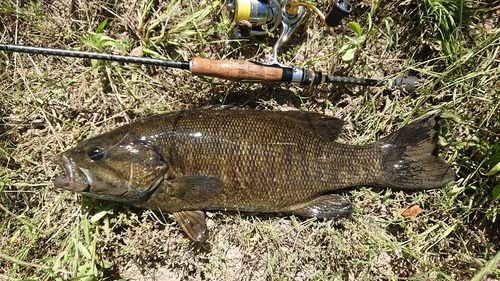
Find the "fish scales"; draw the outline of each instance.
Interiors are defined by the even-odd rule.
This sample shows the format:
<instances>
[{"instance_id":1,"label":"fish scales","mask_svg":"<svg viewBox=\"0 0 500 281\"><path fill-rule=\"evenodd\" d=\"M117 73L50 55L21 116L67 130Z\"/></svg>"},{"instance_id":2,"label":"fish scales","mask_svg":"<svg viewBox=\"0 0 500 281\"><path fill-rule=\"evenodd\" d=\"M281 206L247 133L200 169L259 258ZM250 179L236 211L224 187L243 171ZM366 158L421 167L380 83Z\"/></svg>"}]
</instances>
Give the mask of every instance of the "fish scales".
<instances>
[{"instance_id":1,"label":"fish scales","mask_svg":"<svg viewBox=\"0 0 500 281\"><path fill-rule=\"evenodd\" d=\"M312 112L292 111L285 112L210 108L181 111L145 118L82 142L58 156L58 161L66 175L53 179L56 186L100 199L116 201L164 212L172 212L187 234L195 241L202 241L206 228L203 210L224 210L270 212L284 212L306 217L335 218L349 216L353 207L346 198L332 192L342 188L360 185L384 186L402 189L425 189L442 187L455 178L455 172L437 154L437 129L439 125L439 116L429 116L414 122L372 144L361 146L353 146L335 142L343 124L341 120Z\"/></svg>"},{"instance_id":2,"label":"fish scales","mask_svg":"<svg viewBox=\"0 0 500 281\"><path fill-rule=\"evenodd\" d=\"M303 128L293 119L274 114L255 114L251 111L242 116L238 110L208 110L171 118L156 118L148 121L147 126L136 125L131 127L131 132L140 136L158 135L153 142L173 168L173 173L178 176L191 175L213 175L221 179L224 184L222 191L200 199L183 203L181 207L188 210L193 208L250 211L286 211L288 206L307 201L323 193L334 189L361 184L368 184L376 180L381 171L380 166L381 159L380 154L374 146L347 146L315 136L309 128ZM164 204L169 199L162 197L158 191L150 200L141 206L170 211Z\"/></svg>"}]
</instances>

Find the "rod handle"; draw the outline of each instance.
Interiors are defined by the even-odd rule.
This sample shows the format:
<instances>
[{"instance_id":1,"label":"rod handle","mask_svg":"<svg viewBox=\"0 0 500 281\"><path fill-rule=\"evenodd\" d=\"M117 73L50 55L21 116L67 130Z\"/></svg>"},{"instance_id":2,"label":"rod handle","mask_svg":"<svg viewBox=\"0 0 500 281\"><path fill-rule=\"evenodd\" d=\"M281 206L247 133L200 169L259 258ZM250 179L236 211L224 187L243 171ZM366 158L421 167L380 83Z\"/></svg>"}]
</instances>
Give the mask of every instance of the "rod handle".
<instances>
[{"instance_id":1,"label":"rod handle","mask_svg":"<svg viewBox=\"0 0 500 281\"><path fill-rule=\"evenodd\" d=\"M193 58L191 61L191 71L193 75L214 77L232 80L242 80L264 82L281 82L283 77L283 69L279 67L269 66L242 60L215 60L200 58Z\"/></svg>"}]
</instances>

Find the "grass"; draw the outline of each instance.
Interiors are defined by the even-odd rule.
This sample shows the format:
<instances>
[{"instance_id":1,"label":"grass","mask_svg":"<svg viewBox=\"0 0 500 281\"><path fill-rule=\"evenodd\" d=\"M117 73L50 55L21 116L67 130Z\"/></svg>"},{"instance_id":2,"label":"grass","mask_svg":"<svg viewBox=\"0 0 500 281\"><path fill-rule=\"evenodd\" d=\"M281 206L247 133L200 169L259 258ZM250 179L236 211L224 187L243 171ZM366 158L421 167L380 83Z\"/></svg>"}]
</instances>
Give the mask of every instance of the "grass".
<instances>
[{"instance_id":1,"label":"grass","mask_svg":"<svg viewBox=\"0 0 500 281\"><path fill-rule=\"evenodd\" d=\"M405 74L417 75L423 78L419 91L411 94L398 89L330 85L310 86L248 84L192 76L186 71L103 62L22 54L0 53L0 271L0 280L421 280L499 280L500 202L500 112L499 108L500 38L498 2L418 0L420 1L358 1L340 28L326 29L313 15L280 51L281 61L292 65L305 66L333 74L378 79ZM408 193L393 190L358 187L341 191L355 206L354 217L340 221L308 220L273 214L208 213L209 239L205 244L193 244L182 232L170 214L160 214L119 204L92 200L54 188L51 179L60 172L54 162L54 156L84 139L145 116L186 108L192 108L219 103L273 110L293 108L320 112L347 120L340 142L363 145L374 141L424 115L439 112L446 121L440 136L440 154L457 170L457 181L443 189ZM239 42L231 38L231 25L219 1L82 1L25 2L7 0L0 3L0 42L126 54L130 53L166 59L185 60L198 56L216 59L246 59L264 61L276 37L261 37ZM417 202L424 212L414 219L401 216L400 209ZM325 11L329 8L327 1L318 1L318 9Z\"/></svg>"}]
</instances>

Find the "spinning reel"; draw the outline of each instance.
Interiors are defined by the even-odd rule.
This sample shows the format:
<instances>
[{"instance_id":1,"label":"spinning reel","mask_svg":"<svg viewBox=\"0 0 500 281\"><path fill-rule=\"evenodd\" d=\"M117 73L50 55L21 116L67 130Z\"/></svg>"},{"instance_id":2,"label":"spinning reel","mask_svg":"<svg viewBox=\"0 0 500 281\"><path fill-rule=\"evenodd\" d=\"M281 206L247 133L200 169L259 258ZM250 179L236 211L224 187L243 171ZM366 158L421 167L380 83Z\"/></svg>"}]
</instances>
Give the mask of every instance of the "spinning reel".
<instances>
[{"instance_id":1,"label":"spinning reel","mask_svg":"<svg viewBox=\"0 0 500 281\"><path fill-rule=\"evenodd\" d=\"M351 4L346 0L334 0L332 9L325 16L315 5L299 0L230 0L227 7L234 23L239 24L234 33L235 38L248 38L254 36L264 35L268 32L273 32L281 25L281 33L273 47L272 61L269 63L280 65L277 61L277 55L278 49L291 35L304 20L309 8L317 14L326 26L331 27L337 26L343 18L349 14L352 8Z\"/></svg>"}]
</instances>

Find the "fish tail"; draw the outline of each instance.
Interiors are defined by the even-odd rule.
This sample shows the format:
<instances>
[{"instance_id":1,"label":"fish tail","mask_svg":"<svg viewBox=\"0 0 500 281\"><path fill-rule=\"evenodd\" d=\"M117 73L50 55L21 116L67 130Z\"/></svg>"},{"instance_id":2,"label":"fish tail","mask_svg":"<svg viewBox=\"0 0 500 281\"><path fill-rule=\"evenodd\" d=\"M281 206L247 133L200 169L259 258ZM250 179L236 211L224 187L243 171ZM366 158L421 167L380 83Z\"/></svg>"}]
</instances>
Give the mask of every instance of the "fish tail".
<instances>
[{"instance_id":1,"label":"fish tail","mask_svg":"<svg viewBox=\"0 0 500 281\"><path fill-rule=\"evenodd\" d=\"M379 141L382 152L383 166L382 181L382 185L402 189L429 189L443 187L449 182L455 180L455 172L444 160L438 157L437 150L438 131L440 124L440 118L436 114L428 117L418 120L404 127Z\"/></svg>"}]
</instances>

